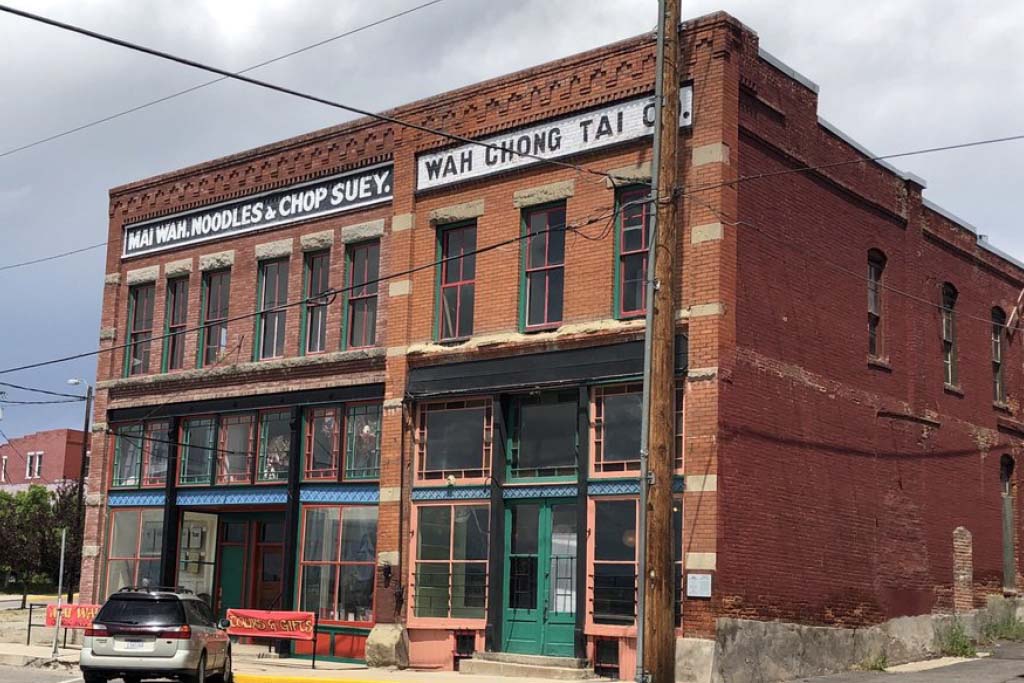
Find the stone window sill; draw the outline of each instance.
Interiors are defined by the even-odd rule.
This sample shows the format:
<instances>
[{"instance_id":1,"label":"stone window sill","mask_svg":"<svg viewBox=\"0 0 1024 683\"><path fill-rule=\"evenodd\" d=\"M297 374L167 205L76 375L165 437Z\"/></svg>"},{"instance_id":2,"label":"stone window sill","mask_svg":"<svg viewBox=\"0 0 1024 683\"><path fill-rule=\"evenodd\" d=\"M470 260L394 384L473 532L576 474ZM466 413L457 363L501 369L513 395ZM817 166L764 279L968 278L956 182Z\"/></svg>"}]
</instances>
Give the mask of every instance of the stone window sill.
<instances>
[{"instance_id":1,"label":"stone window sill","mask_svg":"<svg viewBox=\"0 0 1024 683\"><path fill-rule=\"evenodd\" d=\"M994 409L1007 414L1013 414L1008 403L1000 401L994 401L992 405Z\"/></svg>"},{"instance_id":2,"label":"stone window sill","mask_svg":"<svg viewBox=\"0 0 1024 683\"><path fill-rule=\"evenodd\" d=\"M964 392L960 386L945 383L943 388L945 393L953 395L960 397L964 397Z\"/></svg>"},{"instance_id":3,"label":"stone window sill","mask_svg":"<svg viewBox=\"0 0 1024 683\"><path fill-rule=\"evenodd\" d=\"M893 369L887 358L870 355L867 356L867 363L868 367L891 373Z\"/></svg>"}]
</instances>

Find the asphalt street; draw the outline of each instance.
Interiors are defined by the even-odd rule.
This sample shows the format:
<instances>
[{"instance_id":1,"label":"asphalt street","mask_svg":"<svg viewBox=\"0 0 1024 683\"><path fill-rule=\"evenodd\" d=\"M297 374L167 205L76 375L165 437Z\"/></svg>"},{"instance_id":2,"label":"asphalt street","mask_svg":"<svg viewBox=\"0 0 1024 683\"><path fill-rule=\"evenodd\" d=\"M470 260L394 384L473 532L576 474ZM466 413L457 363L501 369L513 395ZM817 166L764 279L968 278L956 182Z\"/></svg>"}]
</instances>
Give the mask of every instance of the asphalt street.
<instances>
[{"instance_id":1,"label":"asphalt street","mask_svg":"<svg viewBox=\"0 0 1024 683\"><path fill-rule=\"evenodd\" d=\"M946 667L913 673L853 672L820 677L800 679L801 683L1024 683L1024 644L1005 644L991 648L991 656Z\"/></svg>"}]
</instances>

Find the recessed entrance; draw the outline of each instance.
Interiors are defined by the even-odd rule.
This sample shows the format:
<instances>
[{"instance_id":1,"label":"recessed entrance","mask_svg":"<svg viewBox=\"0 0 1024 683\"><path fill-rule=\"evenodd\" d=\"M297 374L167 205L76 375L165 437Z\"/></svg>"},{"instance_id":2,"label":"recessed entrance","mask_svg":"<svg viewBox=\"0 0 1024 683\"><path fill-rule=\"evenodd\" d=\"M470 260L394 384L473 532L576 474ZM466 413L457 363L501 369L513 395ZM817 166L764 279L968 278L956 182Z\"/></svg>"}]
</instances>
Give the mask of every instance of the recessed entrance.
<instances>
[{"instance_id":1,"label":"recessed entrance","mask_svg":"<svg viewBox=\"0 0 1024 683\"><path fill-rule=\"evenodd\" d=\"M574 631L577 590L576 558L577 554L577 507L573 500L545 500L541 501L525 501L509 505L505 512L506 518L504 604L502 650L510 653L574 657Z\"/></svg>"}]
</instances>

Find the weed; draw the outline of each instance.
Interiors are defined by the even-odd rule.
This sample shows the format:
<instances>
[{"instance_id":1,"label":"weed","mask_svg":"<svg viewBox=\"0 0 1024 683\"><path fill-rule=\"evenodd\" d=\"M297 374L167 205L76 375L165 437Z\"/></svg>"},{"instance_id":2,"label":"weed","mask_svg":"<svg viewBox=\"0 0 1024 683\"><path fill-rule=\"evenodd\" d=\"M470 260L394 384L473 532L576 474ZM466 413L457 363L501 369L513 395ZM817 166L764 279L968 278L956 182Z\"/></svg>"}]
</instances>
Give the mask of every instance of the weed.
<instances>
[{"instance_id":1,"label":"weed","mask_svg":"<svg viewBox=\"0 0 1024 683\"><path fill-rule=\"evenodd\" d=\"M868 658L862 663L861 668L867 671L873 671L884 672L888 665L887 655L883 652L875 656Z\"/></svg>"},{"instance_id":2,"label":"weed","mask_svg":"<svg viewBox=\"0 0 1024 683\"><path fill-rule=\"evenodd\" d=\"M943 655L957 657L977 657L975 645L967 634L960 619L954 618L948 626L937 631L936 640L939 650Z\"/></svg>"},{"instance_id":3,"label":"weed","mask_svg":"<svg viewBox=\"0 0 1024 683\"><path fill-rule=\"evenodd\" d=\"M999 640L1010 641L1024 641L1024 622L1013 614L1007 614L996 620L987 622L982 626L982 635L985 640L990 642Z\"/></svg>"}]
</instances>

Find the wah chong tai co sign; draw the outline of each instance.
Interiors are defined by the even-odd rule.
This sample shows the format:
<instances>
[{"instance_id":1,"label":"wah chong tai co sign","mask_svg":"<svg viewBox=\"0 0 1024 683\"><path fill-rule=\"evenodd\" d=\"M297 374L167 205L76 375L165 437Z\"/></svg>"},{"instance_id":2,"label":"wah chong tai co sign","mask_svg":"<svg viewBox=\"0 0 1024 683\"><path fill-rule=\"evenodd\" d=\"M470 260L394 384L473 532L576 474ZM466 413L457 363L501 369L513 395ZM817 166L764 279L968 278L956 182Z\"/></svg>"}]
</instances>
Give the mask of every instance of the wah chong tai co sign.
<instances>
[{"instance_id":1,"label":"wah chong tai co sign","mask_svg":"<svg viewBox=\"0 0 1024 683\"><path fill-rule=\"evenodd\" d=\"M333 214L390 200L393 193L393 164L388 164L358 170L309 183L289 187L188 212L125 226L122 257L126 258L223 238Z\"/></svg>"},{"instance_id":2,"label":"wah chong tai co sign","mask_svg":"<svg viewBox=\"0 0 1024 683\"><path fill-rule=\"evenodd\" d=\"M526 166L538 162L534 157L554 159L599 149L648 135L653 132L655 117L654 99L649 96L616 103L585 112L481 139L490 146L468 144L422 155L417 158L417 190L427 190ZM692 86L685 86L680 89L680 127L690 127L692 120Z\"/></svg>"}]
</instances>

